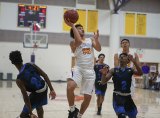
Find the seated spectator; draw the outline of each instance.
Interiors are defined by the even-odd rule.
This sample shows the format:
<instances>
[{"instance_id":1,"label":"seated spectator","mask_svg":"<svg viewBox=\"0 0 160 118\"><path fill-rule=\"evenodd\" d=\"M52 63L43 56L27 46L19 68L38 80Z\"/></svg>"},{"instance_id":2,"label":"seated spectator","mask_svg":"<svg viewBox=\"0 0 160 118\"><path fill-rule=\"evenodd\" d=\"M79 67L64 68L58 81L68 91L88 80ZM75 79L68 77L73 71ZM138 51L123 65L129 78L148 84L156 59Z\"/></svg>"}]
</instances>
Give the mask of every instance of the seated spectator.
<instances>
[{"instance_id":1,"label":"seated spectator","mask_svg":"<svg viewBox=\"0 0 160 118\"><path fill-rule=\"evenodd\" d=\"M157 79L158 75L158 71L156 72L151 72L151 75L149 81L149 86L152 90L152 88L155 89Z\"/></svg>"}]
</instances>

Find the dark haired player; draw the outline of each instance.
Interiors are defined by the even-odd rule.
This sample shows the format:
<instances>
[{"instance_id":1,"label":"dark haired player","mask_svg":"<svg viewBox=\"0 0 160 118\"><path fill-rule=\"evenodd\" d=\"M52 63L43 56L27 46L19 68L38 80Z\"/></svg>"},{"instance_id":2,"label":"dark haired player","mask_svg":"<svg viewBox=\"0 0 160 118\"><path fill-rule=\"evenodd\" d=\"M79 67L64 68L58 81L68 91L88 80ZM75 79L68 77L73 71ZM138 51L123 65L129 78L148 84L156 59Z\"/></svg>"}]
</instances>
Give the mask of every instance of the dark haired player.
<instances>
[{"instance_id":1,"label":"dark haired player","mask_svg":"<svg viewBox=\"0 0 160 118\"><path fill-rule=\"evenodd\" d=\"M103 68L101 72L102 72L102 84L105 83L110 80L111 76L114 84L113 99L113 107L115 112L118 117L119 118L126 118L127 115L130 118L136 118L137 112L138 114L137 108L132 99L130 91L131 83L132 79L132 75L134 74L138 75L142 75L142 71L141 69L132 55L129 55L125 53L121 53L119 56L119 58L120 66L118 67L112 68L106 76L106 68ZM130 62L128 61L132 61L136 69L135 71L133 68L127 67L127 64Z\"/></svg>"},{"instance_id":2,"label":"dark haired player","mask_svg":"<svg viewBox=\"0 0 160 118\"><path fill-rule=\"evenodd\" d=\"M23 62L20 51L13 51L9 54L9 58L12 64L14 64L19 71L19 73L17 76L16 82L22 93L25 104L22 111L20 115L20 118L44 118L43 114L44 114L43 108L42 106L47 104L47 97L48 85L50 89L50 92L49 97L52 99L50 100L55 99L56 95L56 94L46 73L39 68L39 67L34 64L29 63L23 64ZM33 109L36 109L38 116L38 117L34 114L32 112ZM31 92L29 96L28 97L27 92Z\"/></svg>"},{"instance_id":3,"label":"dark haired player","mask_svg":"<svg viewBox=\"0 0 160 118\"><path fill-rule=\"evenodd\" d=\"M97 97L97 110L98 108L97 113L97 115L101 115L101 111L103 102L104 100L105 94L107 87L107 83L106 83L102 85L101 82L102 75L101 70L105 67L107 67L108 70L106 71L106 75L109 70L109 66L108 65L104 63L105 55L101 53L101 54L98 55L98 59L97 63L94 65L95 75L96 73L95 86L95 93Z\"/></svg>"},{"instance_id":4,"label":"dark haired player","mask_svg":"<svg viewBox=\"0 0 160 118\"><path fill-rule=\"evenodd\" d=\"M137 54L138 53L133 52L129 50L130 45L130 41L129 40L125 38L126 39L122 39L121 42L121 46L122 50L115 54L114 57L114 65L115 67L119 66L120 63L118 57L119 59L119 55L122 53L126 53L132 55L133 57L136 61L139 66L140 66L139 58ZM133 75L132 78L131 91L132 97L134 95L135 81L135 79ZM134 65L131 61L126 65L129 67L133 68L134 66Z\"/></svg>"},{"instance_id":5,"label":"dark haired player","mask_svg":"<svg viewBox=\"0 0 160 118\"><path fill-rule=\"evenodd\" d=\"M99 42L99 34L98 30L97 33L91 38L85 38L85 34L84 31L83 26L79 24L75 25L72 23L67 19L65 19L65 23L69 26L71 27L71 29L70 34L73 39L73 40L70 45L72 50L72 52L74 52L76 59L76 63L74 68L73 69L72 73L73 73L71 78L68 78L67 85L67 97L70 109L68 118L81 118L84 113L88 107L92 96L92 93L94 89L95 73L93 67L94 69L94 52L93 48L98 51L101 51L101 46ZM84 99L81 105L80 110L80 111L75 107L74 100L74 91L77 86L80 86L81 84L81 89L80 93L84 95Z\"/></svg>"}]
</instances>

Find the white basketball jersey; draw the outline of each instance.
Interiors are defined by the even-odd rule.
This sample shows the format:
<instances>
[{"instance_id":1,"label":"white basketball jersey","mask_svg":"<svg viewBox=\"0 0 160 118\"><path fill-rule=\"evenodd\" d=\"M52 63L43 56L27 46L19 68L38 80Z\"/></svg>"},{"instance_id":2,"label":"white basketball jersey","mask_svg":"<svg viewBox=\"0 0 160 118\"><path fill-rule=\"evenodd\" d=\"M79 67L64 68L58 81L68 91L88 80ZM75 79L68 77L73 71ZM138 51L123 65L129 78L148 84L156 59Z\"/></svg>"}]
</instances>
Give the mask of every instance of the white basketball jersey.
<instances>
[{"instance_id":1,"label":"white basketball jersey","mask_svg":"<svg viewBox=\"0 0 160 118\"><path fill-rule=\"evenodd\" d=\"M77 47L74 54L75 54L76 59L76 63L75 65L82 68L89 68L93 69L94 63L94 51L93 53L94 49L93 51L92 40L90 38L86 38L79 47Z\"/></svg>"},{"instance_id":2,"label":"white basketball jersey","mask_svg":"<svg viewBox=\"0 0 160 118\"><path fill-rule=\"evenodd\" d=\"M130 61L127 65L128 67L133 68L134 66L133 62ZM127 54L131 54L133 57L134 59L135 57L135 53L134 52L130 52ZM123 51L121 51L118 52L118 58L119 56L122 52Z\"/></svg>"}]
</instances>

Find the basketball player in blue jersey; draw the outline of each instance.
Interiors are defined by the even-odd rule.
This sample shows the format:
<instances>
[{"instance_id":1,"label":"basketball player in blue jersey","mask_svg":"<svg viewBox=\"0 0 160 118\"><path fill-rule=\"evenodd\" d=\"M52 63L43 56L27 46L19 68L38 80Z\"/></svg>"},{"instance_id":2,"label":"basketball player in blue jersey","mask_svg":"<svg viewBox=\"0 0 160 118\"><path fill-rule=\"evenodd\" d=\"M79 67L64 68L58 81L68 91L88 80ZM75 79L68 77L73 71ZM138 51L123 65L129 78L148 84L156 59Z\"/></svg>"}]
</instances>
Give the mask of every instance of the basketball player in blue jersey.
<instances>
[{"instance_id":1,"label":"basketball player in blue jersey","mask_svg":"<svg viewBox=\"0 0 160 118\"><path fill-rule=\"evenodd\" d=\"M101 84L101 80L102 76L101 69L106 66L108 70L107 69L106 74L109 70L109 66L108 65L104 63L105 55L101 53L101 54L98 55L98 61L95 65L94 68L96 76L95 83L95 93L97 97L97 110L98 108L97 113L97 115L101 115L102 104L104 100L105 93L107 88L107 83L103 85Z\"/></svg>"},{"instance_id":2,"label":"basketball player in blue jersey","mask_svg":"<svg viewBox=\"0 0 160 118\"><path fill-rule=\"evenodd\" d=\"M102 76L102 84L105 83L110 80L111 76L114 84L113 101L113 107L115 112L118 117L119 118L126 118L127 115L130 118L136 118L137 112L138 114L137 108L133 101L131 95L130 90L132 78L133 73L134 74L142 76L142 71L140 67L137 63L135 59L134 59L132 55L129 55L125 53L121 53L119 56L119 58L120 66L118 67L112 68L106 76L106 68L104 67L101 71L103 75ZM128 61L132 61L136 69L134 71L134 68L127 67L127 64L130 62Z\"/></svg>"},{"instance_id":3,"label":"basketball player in blue jersey","mask_svg":"<svg viewBox=\"0 0 160 118\"><path fill-rule=\"evenodd\" d=\"M99 32L97 31L92 38L85 38L85 35L84 30L82 25L80 24L75 25L72 23L67 19L65 19L65 23L69 26L71 27L71 29L70 34L73 39L73 40L70 44L71 48L74 53L76 60L75 66L73 69L73 73L71 78L68 78L67 85L67 97L70 109L68 118L81 118L84 113L88 107L91 99L92 93L94 89L95 74L94 69L94 49L98 51L101 51L101 46L99 42ZM81 84L81 89L80 93L84 95L84 99L81 105L80 110L80 111L75 107L74 100L74 91L77 86L80 86Z\"/></svg>"},{"instance_id":4,"label":"basketball player in blue jersey","mask_svg":"<svg viewBox=\"0 0 160 118\"><path fill-rule=\"evenodd\" d=\"M130 41L127 39L122 39L121 42L121 46L122 50L115 54L114 57L114 65L115 67L119 66L120 63L118 57L119 59L119 55L122 53L126 53L132 55L133 57L136 61L139 66L140 66L140 63L139 58L137 54L137 53L130 51L129 46L130 48ZM131 91L132 97L134 95L135 81L135 79L133 75L132 78ZM129 67L133 68L134 66L134 65L131 61L126 65Z\"/></svg>"},{"instance_id":5,"label":"basketball player in blue jersey","mask_svg":"<svg viewBox=\"0 0 160 118\"><path fill-rule=\"evenodd\" d=\"M23 64L23 62L20 51L13 51L9 54L9 58L12 64L14 64L19 71L19 73L17 76L16 82L22 93L25 104L22 111L20 115L20 118L44 118L43 114L44 114L43 108L42 106L47 104L47 95L48 87L49 85L50 92L49 97L52 99L50 100L55 99L56 95L56 94L48 77L46 73L42 71L39 67L34 64L29 63ZM38 117L34 114L32 112L33 109L36 109ZM30 92L29 97L27 93L27 92Z\"/></svg>"}]
</instances>

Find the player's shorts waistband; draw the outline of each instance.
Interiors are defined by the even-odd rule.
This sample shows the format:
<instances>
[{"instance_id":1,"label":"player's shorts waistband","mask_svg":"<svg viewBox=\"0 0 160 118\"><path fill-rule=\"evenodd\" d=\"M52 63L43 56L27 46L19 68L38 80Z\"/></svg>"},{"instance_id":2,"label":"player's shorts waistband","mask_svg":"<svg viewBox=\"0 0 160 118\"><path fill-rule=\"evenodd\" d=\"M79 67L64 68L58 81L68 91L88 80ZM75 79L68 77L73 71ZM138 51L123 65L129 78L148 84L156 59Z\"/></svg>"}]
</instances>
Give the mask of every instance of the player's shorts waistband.
<instances>
[{"instance_id":1,"label":"player's shorts waistband","mask_svg":"<svg viewBox=\"0 0 160 118\"><path fill-rule=\"evenodd\" d=\"M35 91L36 93L40 93L44 92L47 88L48 86L46 82L45 83L44 87L40 89Z\"/></svg>"},{"instance_id":2,"label":"player's shorts waistband","mask_svg":"<svg viewBox=\"0 0 160 118\"><path fill-rule=\"evenodd\" d=\"M123 93L116 91L113 92L115 93L122 96L128 96L132 94L130 93Z\"/></svg>"}]
</instances>

